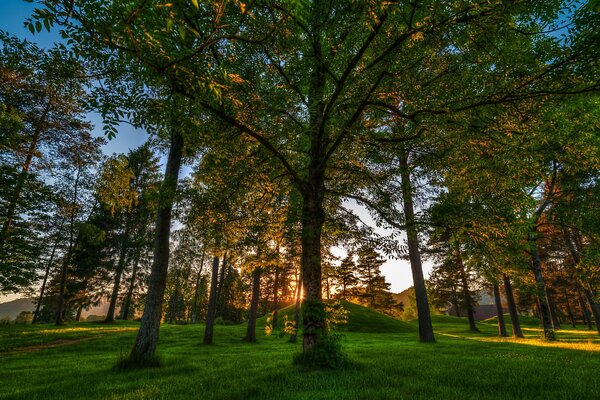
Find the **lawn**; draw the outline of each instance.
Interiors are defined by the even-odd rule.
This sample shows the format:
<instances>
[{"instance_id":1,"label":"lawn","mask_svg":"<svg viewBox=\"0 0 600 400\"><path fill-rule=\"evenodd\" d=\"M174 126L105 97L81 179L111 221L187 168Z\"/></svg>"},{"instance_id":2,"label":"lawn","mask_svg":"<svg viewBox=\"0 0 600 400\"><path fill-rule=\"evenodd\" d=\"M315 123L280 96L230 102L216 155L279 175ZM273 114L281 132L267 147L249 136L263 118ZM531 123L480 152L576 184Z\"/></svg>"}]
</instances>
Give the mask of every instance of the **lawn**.
<instances>
[{"instance_id":1,"label":"lawn","mask_svg":"<svg viewBox=\"0 0 600 400\"><path fill-rule=\"evenodd\" d=\"M217 326L215 334L216 345L201 345L203 325L163 325L159 350L165 366L156 369L121 371L113 368L118 358L129 350L135 335L136 323L120 322L109 326L85 322L58 328L50 326L0 326L0 357L2 368L0 379L0 399L326 399L581 399L600 398L600 337L585 329L566 329L558 333L559 341L548 344L537 340L539 333L534 323L524 325L527 338L519 341L497 338L493 321L479 324L480 334L468 334L466 320L453 317L435 316L434 321L438 342L434 344L417 343L415 324L390 320L358 307L350 312L349 329L342 344L353 363L347 369L306 371L291 365L291 358L301 348L276 335L266 336L261 332L256 344L242 342L245 326ZM366 333L369 321L373 321L377 333ZM390 326L395 327L399 333L389 332Z\"/></svg>"}]
</instances>

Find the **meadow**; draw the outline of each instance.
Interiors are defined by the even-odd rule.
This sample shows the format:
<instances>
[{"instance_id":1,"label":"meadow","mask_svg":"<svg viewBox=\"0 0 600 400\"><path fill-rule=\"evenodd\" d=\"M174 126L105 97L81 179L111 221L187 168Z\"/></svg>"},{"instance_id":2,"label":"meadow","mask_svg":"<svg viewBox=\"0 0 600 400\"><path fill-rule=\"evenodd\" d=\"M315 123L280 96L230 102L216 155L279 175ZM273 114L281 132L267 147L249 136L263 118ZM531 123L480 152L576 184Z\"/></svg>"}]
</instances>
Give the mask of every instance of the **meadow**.
<instances>
[{"instance_id":1,"label":"meadow","mask_svg":"<svg viewBox=\"0 0 600 400\"><path fill-rule=\"evenodd\" d=\"M478 324L481 334L468 333L464 318L434 316L437 344L417 343L416 323L398 321L358 306L351 306L350 317L342 344L352 362L348 367L337 370L308 370L292 365L292 355L300 350L300 344L289 343L288 337L275 334L267 336L261 329L257 343L242 342L246 325L217 325L214 346L200 345L203 325L162 325L159 352L164 366L142 370L122 370L115 368L118 358L129 351L138 325L134 322L118 322L111 325L83 322L61 327L48 325L26 326L13 325L0 327L0 355L2 370L0 377L0 399L326 399L579 399L600 397L600 381L596 378L600 363L600 337L587 329L565 329L558 332L559 342L543 342L538 339L539 333L535 320L525 320L525 340L498 339L493 319Z\"/></svg>"}]
</instances>

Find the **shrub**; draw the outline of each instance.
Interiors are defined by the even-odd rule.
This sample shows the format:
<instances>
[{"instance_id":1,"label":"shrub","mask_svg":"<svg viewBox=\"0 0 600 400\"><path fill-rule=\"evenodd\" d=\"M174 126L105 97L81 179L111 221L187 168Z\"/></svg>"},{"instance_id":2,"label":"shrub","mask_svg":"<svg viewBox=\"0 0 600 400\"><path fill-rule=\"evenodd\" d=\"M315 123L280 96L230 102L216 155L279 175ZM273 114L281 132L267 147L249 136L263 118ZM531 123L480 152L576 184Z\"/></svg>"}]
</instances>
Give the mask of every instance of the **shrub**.
<instances>
[{"instance_id":1,"label":"shrub","mask_svg":"<svg viewBox=\"0 0 600 400\"><path fill-rule=\"evenodd\" d=\"M31 324L33 319L33 313L30 311L22 311L17 317L15 320L15 324Z\"/></svg>"},{"instance_id":2,"label":"shrub","mask_svg":"<svg viewBox=\"0 0 600 400\"><path fill-rule=\"evenodd\" d=\"M0 317L0 326L3 325L8 325L12 322L11 321L10 317L6 316L2 316L4 317Z\"/></svg>"}]
</instances>

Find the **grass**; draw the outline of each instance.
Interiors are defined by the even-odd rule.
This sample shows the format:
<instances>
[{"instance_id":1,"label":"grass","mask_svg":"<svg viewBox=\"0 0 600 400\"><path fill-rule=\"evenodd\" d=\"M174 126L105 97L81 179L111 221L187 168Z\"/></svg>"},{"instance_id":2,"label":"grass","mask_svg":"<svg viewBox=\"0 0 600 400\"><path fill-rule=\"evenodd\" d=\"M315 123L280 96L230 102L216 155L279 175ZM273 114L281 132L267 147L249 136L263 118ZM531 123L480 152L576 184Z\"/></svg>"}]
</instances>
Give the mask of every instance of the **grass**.
<instances>
[{"instance_id":1,"label":"grass","mask_svg":"<svg viewBox=\"0 0 600 400\"><path fill-rule=\"evenodd\" d=\"M293 354L300 350L300 344L291 344L276 335L266 336L259 331L257 344L242 342L246 325L216 327L214 346L201 345L203 325L164 325L161 329L159 352L164 367L142 370L121 370L114 368L119 357L128 352L135 336L135 324L120 322L109 326L84 322L60 328L45 326L20 326L0 327L1 352L0 399L358 399L576 399L600 397L600 380L596 379L600 364L598 335L585 329L570 329L558 332L558 347L547 347L537 339L537 327L527 324L526 339L518 340L496 338L496 325L487 321L479 324L480 334L469 333L465 318L433 316L438 342L434 344L417 343L415 323L396 323L359 306L350 310L350 325L342 345L352 361L351 367L341 370L306 371L291 365ZM70 339L68 344L45 349L40 345ZM379 333L366 333L371 320Z\"/></svg>"}]
</instances>

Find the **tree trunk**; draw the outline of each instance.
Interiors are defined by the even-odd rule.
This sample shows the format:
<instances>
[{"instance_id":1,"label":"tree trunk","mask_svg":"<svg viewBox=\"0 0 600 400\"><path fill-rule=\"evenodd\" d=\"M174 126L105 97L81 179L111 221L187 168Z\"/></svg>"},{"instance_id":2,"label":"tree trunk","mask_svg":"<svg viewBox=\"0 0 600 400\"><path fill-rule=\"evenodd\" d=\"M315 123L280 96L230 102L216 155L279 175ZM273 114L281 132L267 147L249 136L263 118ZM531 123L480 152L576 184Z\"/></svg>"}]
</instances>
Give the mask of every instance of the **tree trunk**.
<instances>
[{"instance_id":1,"label":"tree trunk","mask_svg":"<svg viewBox=\"0 0 600 400\"><path fill-rule=\"evenodd\" d=\"M573 328L577 327L576 326L575 319L570 303L567 290L565 289L564 288L564 292L566 307L569 319Z\"/></svg>"},{"instance_id":2,"label":"tree trunk","mask_svg":"<svg viewBox=\"0 0 600 400\"><path fill-rule=\"evenodd\" d=\"M65 218L63 218L60 225L58 230L56 239L52 249L51 255L48 262L45 270L43 282L40 291L40 293L33 316L32 323L33 324L37 323L37 321L47 282L48 278L53 262L56 252L58 246L60 242L60 234L62 230L63 225L65 221Z\"/></svg>"},{"instance_id":3,"label":"tree trunk","mask_svg":"<svg viewBox=\"0 0 600 400\"><path fill-rule=\"evenodd\" d=\"M499 287L497 283L494 283L493 286L494 297L496 308L498 323L498 332L499 336L504 337L508 336L504 319L502 303L501 302L501 297Z\"/></svg>"},{"instance_id":4,"label":"tree trunk","mask_svg":"<svg viewBox=\"0 0 600 400\"><path fill-rule=\"evenodd\" d=\"M169 245L172 209L176 192L183 147L183 136L177 130L172 133L170 148L165 174L159 193L159 204L157 213L153 260L149 281L149 285L143 315L138 333L130 355L131 360L142 363L153 360L159 336L159 331L162 313L163 298L167 280L169 257Z\"/></svg>"},{"instance_id":5,"label":"tree trunk","mask_svg":"<svg viewBox=\"0 0 600 400\"><path fill-rule=\"evenodd\" d=\"M8 235L8 232L13 222L16 211L27 176L29 170L36 151L42 130L42 125L45 121L50 110L51 106L49 101L36 124L28 150L12 196L7 209L7 216L0 233L0 248L2 248Z\"/></svg>"},{"instance_id":6,"label":"tree trunk","mask_svg":"<svg viewBox=\"0 0 600 400\"><path fill-rule=\"evenodd\" d=\"M113 289L111 294L109 306L106 317L104 321L106 323L110 323L114 322L114 316L116 308L116 305L120 288L122 275L125 268L127 251L129 246L129 233L131 222L131 212L126 211L127 215L126 216L125 226L122 239L121 246L119 253L119 257L115 274Z\"/></svg>"},{"instance_id":7,"label":"tree trunk","mask_svg":"<svg viewBox=\"0 0 600 400\"><path fill-rule=\"evenodd\" d=\"M204 337L203 344L213 344L214 321L215 319L217 303L217 291L219 268L219 260L218 256L214 256L213 261L211 279L211 283L206 321Z\"/></svg>"},{"instance_id":8,"label":"tree trunk","mask_svg":"<svg viewBox=\"0 0 600 400\"><path fill-rule=\"evenodd\" d=\"M592 324L590 314L586 304L583 298L579 285L577 286L578 294L578 298L580 306L582 310L583 319L584 323L588 325L588 329L592 330Z\"/></svg>"},{"instance_id":9,"label":"tree trunk","mask_svg":"<svg viewBox=\"0 0 600 400\"><path fill-rule=\"evenodd\" d=\"M469 289L468 280L467 274L463 263L459 245L458 244L456 251L456 259L459 266L460 275L462 286L462 292L466 307L467 314L470 332L480 332L476 325L474 313L474 306L472 297Z\"/></svg>"},{"instance_id":10,"label":"tree trunk","mask_svg":"<svg viewBox=\"0 0 600 400\"><path fill-rule=\"evenodd\" d=\"M222 258L220 276L218 280L216 297L217 301L216 302L216 306L215 317L222 316L222 314L225 302L223 296L222 290L224 285L226 275L227 261L227 251Z\"/></svg>"},{"instance_id":11,"label":"tree trunk","mask_svg":"<svg viewBox=\"0 0 600 400\"><path fill-rule=\"evenodd\" d=\"M66 282L67 272L75 245L74 240L74 234L75 210L77 203L80 176L83 168L79 166L77 172L76 178L75 180L71 214L70 221L69 246L61 267L60 276L60 284L58 298L58 303L56 315L56 325L63 325L64 323L63 317L64 313L64 299Z\"/></svg>"},{"instance_id":12,"label":"tree trunk","mask_svg":"<svg viewBox=\"0 0 600 400\"><path fill-rule=\"evenodd\" d=\"M524 338L521 328L515 300L511 283L510 279L507 275L503 275L503 279L505 290L511 322L513 337L518 338Z\"/></svg>"},{"instance_id":13,"label":"tree trunk","mask_svg":"<svg viewBox=\"0 0 600 400\"><path fill-rule=\"evenodd\" d=\"M275 270L274 285L273 308L271 326L272 324L272 329L277 329L278 327L278 310L279 306L278 302L279 282L279 270L276 266Z\"/></svg>"},{"instance_id":14,"label":"tree trunk","mask_svg":"<svg viewBox=\"0 0 600 400\"><path fill-rule=\"evenodd\" d=\"M296 283L295 305L294 318L294 332L290 336L290 342L296 343L297 339L297 334L299 327L300 309L302 289L302 280L300 272L299 274Z\"/></svg>"},{"instance_id":15,"label":"tree trunk","mask_svg":"<svg viewBox=\"0 0 600 400\"><path fill-rule=\"evenodd\" d=\"M322 301L321 244L322 229L325 218L322 202L324 193L323 178L313 177L313 183L307 193L303 194L302 222L301 241L302 246L301 265L301 273L305 294L302 308L303 320L303 352L309 351L317 344L319 337L325 334L324 305Z\"/></svg>"},{"instance_id":16,"label":"tree trunk","mask_svg":"<svg viewBox=\"0 0 600 400\"><path fill-rule=\"evenodd\" d=\"M534 238L532 240L532 249L531 254L532 258L531 265L532 270L537 286L537 293L540 316L540 318L544 332L544 337L548 338L553 328L546 291L546 287L543 276L541 266L541 260L537 249L537 245Z\"/></svg>"},{"instance_id":17,"label":"tree trunk","mask_svg":"<svg viewBox=\"0 0 600 400\"><path fill-rule=\"evenodd\" d=\"M139 266L139 260L141 255L139 251L135 254L135 260L133 264L132 275L129 284L128 290L125 298L122 304L121 309L121 320L128 320L131 307L132 298L136 280L137 278L137 274Z\"/></svg>"},{"instance_id":18,"label":"tree trunk","mask_svg":"<svg viewBox=\"0 0 600 400\"><path fill-rule=\"evenodd\" d=\"M78 310L76 314L75 322L80 322L80 321L82 314L83 309L83 305L82 305L78 307Z\"/></svg>"},{"instance_id":19,"label":"tree trunk","mask_svg":"<svg viewBox=\"0 0 600 400\"><path fill-rule=\"evenodd\" d=\"M595 325L598 332L600 335L600 304L596 302L594 298L594 294L591 288L583 288L583 290L585 297L589 304L593 314L594 318Z\"/></svg>"},{"instance_id":20,"label":"tree trunk","mask_svg":"<svg viewBox=\"0 0 600 400\"><path fill-rule=\"evenodd\" d=\"M260 293L261 272L261 268L256 268L253 272L253 278L252 293L251 302L247 327L247 331L244 340L250 342L256 342L256 323L258 312L258 308Z\"/></svg>"},{"instance_id":21,"label":"tree trunk","mask_svg":"<svg viewBox=\"0 0 600 400\"><path fill-rule=\"evenodd\" d=\"M198 303L199 291L199 287L204 266L205 252L204 246L203 248L199 270L197 274L194 292L193 302L192 317L192 323L199 322L199 308Z\"/></svg>"},{"instance_id":22,"label":"tree trunk","mask_svg":"<svg viewBox=\"0 0 600 400\"><path fill-rule=\"evenodd\" d=\"M561 329L559 316L558 315L554 301L553 297L551 296L549 291L547 287L546 288L546 296L549 306L550 314L553 328L556 329Z\"/></svg>"},{"instance_id":23,"label":"tree trunk","mask_svg":"<svg viewBox=\"0 0 600 400\"><path fill-rule=\"evenodd\" d=\"M435 342L434 332L432 325L429 306L423 273L420 254L413 202L412 196L413 190L410 180L410 172L408 164L408 155L405 149L402 147L399 159L400 167L402 194L406 227L408 249L415 293L415 298L418 312L419 332L419 338L421 342Z\"/></svg>"},{"instance_id":24,"label":"tree trunk","mask_svg":"<svg viewBox=\"0 0 600 400\"><path fill-rule=\"evenodd\" d=\"M597 331L600 335L600 304L594 300L594 294L590 287L588 288L583 287L578 283L576 284L583 290L585 297L589 304L593 314ZM571 233L566 227L563 231L563 235L565 243L571 255L573 262L575 266L579 264L581 260L580 257L580 252L577 245L578 243L577 237L573 241ZM587 316L591 326L591 319L588 312Z\"/></svg>"}]
</instances>

